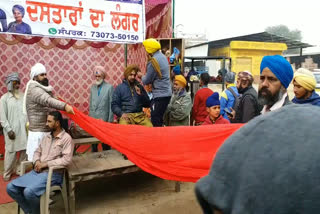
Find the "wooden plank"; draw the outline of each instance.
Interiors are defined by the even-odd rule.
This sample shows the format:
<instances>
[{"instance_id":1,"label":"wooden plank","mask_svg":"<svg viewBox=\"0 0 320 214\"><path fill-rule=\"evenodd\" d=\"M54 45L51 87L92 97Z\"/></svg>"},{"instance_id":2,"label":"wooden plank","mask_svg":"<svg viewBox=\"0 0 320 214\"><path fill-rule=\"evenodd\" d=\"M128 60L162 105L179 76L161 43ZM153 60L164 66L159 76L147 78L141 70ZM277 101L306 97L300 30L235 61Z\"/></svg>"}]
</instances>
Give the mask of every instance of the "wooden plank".
<instances>
[{"instance_id":1,"label":"wooden plank","mask_svg":"<svg viewBox=\"0 0 320 214\"><path fill-rule=\"evenodd\" d=\"M77 145L90 144L94 144L101 143L97 138L93 137L88 137L90 138L83 138L73 139L74 144Z\"/></svg>"},{"instance_id":2,"label":"wooden plank","mask_svg":"<svg viewBox=\"0 0 320 214\"><path fill-rule=\"evenodd\" d=\"M115 150L110 150L102 152L92 153L85 155L78 156L73 158L72 163L75 165L69 170L70 177L83 175L87 174L98 173L107 171L115 169L128 167L130 166L134 166L134 164L128 160L125 160L119 152ZM75 166L77 170L76 171L73 167Z\"/></svg>"}]
</instances>

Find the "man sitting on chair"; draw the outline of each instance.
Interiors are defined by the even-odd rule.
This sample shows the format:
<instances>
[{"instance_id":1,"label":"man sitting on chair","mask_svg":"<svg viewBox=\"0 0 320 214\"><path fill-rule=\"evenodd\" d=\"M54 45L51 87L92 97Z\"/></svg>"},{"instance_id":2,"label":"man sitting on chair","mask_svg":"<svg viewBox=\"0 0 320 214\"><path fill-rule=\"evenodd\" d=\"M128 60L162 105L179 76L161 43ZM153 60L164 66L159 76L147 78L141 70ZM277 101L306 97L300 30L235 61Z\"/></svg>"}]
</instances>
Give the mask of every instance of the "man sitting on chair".
<instances>
[{"instance_id":1,"label":"man sitting on chair","mask_svg":"<svg viewBox=\"0 0 320 214\"><path fill-rule=\"evenodd\" d=\"M43 137L38 148L35 152L33 158L33 170L30 172L14 180L7 185L7 192L19 205L23 209L24 213L40 214L40 196L45 193L48 174L48 167L55 166L66 166L71 162L73 153L74 145L71 136L61 127L62 121L62 116L60 112L56 111L53 111L48 114L47 119L46 126L50 129L51 133L49 133ZM63 180L63 173L60 171L55 171L52 175L52 181L51 185L61 185Z\"/></svg>"}]
</instances>

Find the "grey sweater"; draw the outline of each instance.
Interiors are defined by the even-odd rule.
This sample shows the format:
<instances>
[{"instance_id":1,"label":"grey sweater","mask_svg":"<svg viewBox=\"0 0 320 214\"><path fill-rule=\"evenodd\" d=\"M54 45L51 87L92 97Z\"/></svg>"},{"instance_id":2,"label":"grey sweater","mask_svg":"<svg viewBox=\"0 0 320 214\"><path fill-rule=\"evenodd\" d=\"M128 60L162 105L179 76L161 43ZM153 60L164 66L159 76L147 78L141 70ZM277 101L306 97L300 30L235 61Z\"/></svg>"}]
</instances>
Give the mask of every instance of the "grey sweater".
<instances>
[{"instance_id":1,"label":"grey sweater","mask_svg":"<svg viewBox=\"0 0 320 214\"><path fill-rule=\"evenodd\" d=\"M320 213L320 161L319 124L320 112L318 106L292 104L275 111L257 117L241 128L230 137L226 141L220 148L214 160L209 174L198 181L195 188L211 206L221 210L223 214L311 214Z\"/></svg>"},{"instance_id":2,"label":"grey sweater","mask_svg":"<svg viewBox=\"0 0 320 214\"><path fill-rule=\"evenodd\" d=\"M64 110L65 108L65 103L56 99L52 97L52 93L49 91L45 89L47 88L43 86L38 83L32 82L29 86L26 97L26 107L29 124L29 130L35 132L48 132L50 131L46 126L47 115L49 112L51 108L58 110Z\"/></svg>"},{"instance_id":3,"label":"grey sweater","mask_svg":"<svg viewBox=\"0 0 320 214\"><path fill-rule=\"evenodd\" d=\"M163 97L170 97L172 94L172 89L170 79L169 67L167 59L161 52L162 51L158 51L153 54L153 56L158 62L159 63L162 76L161 80L150 62L148 62L147 67L147 71L146 75L142 78L142 81L144 85L152 84L152 93L154 98Z\"/></svg>"}]
</instances>

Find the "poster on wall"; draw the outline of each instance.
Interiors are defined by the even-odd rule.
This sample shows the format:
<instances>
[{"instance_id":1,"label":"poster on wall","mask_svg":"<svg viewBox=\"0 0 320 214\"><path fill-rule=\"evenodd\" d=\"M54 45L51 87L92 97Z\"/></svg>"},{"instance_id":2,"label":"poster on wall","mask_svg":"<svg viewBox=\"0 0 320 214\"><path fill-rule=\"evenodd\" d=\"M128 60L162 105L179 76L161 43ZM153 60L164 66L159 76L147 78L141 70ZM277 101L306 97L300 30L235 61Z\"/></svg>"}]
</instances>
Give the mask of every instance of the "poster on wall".
<instances>
[{"instance_id":1,"label":"poster on wall","mask_svg":"<svg viewBox=\"0 0 320 214\"><path fill-rule=\"evenodd\" d=\"M53 37L79 39L95 41L106 41L118 43L139 43L144 40L146 27L145 20L145 5L144 0L0 0L0 33L6 33L22 35L45 36Z\"/></svg>"}]
</instances>

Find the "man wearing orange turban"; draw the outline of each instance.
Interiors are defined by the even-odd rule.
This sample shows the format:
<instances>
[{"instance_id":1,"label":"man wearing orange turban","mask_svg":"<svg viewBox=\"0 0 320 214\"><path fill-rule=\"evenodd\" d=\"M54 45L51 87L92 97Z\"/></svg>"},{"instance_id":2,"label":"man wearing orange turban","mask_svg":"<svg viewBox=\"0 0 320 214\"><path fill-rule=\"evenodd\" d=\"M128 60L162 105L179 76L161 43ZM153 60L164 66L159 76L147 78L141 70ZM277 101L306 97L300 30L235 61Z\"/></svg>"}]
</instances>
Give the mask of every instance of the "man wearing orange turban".
<instances>
[{"instance_id":1,"label":"man wearing orange turban","mask_svg":"<svg viewBox=\"0 0 320 214\"><path fill-rule=\"evenodd\" d=\"M176 75L174 81L174 86L173 88L174 92L173 97L172 97L165 113L164 120L165 118L165 125L170 126L188 126L189 124L189 118L192 107L192 102L190 94L186 92L185 88L187 84L187 82L183 75Z\"/></svg>"},{"instance_id":2,"label":"man wearing orange turban","mask_svg":"<svg viewBox=\"0 0 320 214\"><path fill-rule=\"evenodd\" d=\"M157 127L161 127L163 124L163 116L166 110L171 98L172 92L172 88L170 80L169 65L166 56L162 54L161 49L161 44L156 40L151 38L144 41L143 40L143 44L148 55L147 71L145 76L142 79L143 84L146 85L152 84L152 93L153 97L151 101L151 119L153 126Z\"/></svg>"},{"instance_id":3,"label":"man wearing orange turban","mask_svg":"<svg viewBox=\"0 0 320 214\"><path fill-rule=\"evenodd\" d=\"M152 127L152 123L143 111L143 107L147 108L150 107L150 101L149 97L147 93L143 87L136 79L136 75L140 68L136 65L130 65L125 69L124 74L125 78L122 83L117 86L114 92L111 106L113 113L119 118L119 124L128 125L128 124L137 125L141 125L145 126Z\"/></svg>"}]
</instances>

